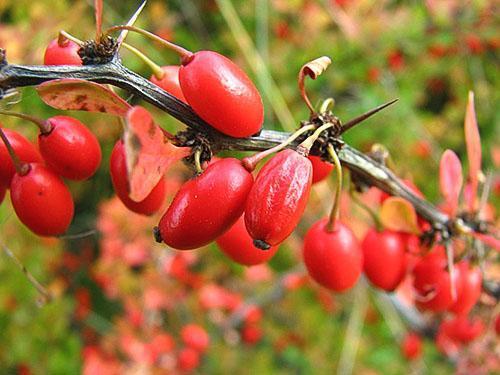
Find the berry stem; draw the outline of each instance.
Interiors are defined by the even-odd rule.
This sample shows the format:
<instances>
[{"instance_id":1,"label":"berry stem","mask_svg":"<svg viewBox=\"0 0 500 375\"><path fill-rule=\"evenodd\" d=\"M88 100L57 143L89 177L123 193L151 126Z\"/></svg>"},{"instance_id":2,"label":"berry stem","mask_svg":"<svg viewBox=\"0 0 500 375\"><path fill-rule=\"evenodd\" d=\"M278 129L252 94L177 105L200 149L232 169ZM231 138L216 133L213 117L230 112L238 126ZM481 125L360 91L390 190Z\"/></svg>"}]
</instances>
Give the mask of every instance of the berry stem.
<instances>
[{"instance_id":1,"label":"berry stem","mask_svg":"<svg viewBox=\"0 0 500 375\"><path fill-rule=\"evenodd\" d=\"M133 53L138 57L152 70L155 77L159 80L160 80L164 77L165 73L158 64L157 64L148 57L143 53L136 48L127 43L123 42L122 45L124 47Z\"/></svg>"},{"instance_id":2,"label":"berry stem","mask_svg":"<svg viewBox=\"0 0 500 375\"><path fill-rule=\"evenodd\" d=\"M67 43L67 39L68 40L72 41L81 47L84 43L84 42L79 39L75 37L63 30L60 30L59 32L58 43L60 46L64 46L60 43L61 40L65 40Z\"/></svg>"},{"instance_id":3,"label":"berry stem","mask_svg":"<svg viewBox=\"0 0 500 375\"><path fill-rule=\"evenodd\" d=\"M11 145L8 139L2 129L0 127L0 137L4 143L6 147L14 165L16 171L20 176L24 176L28 173L30 169L30 165L27 163L22 162L17 155Z\"/></svg>"},{"instance_id":4,"label":"berry stem","mask_svg":"<svg viewBox=\"0 0 500 375\"><path fill-rule=\"evenodd\" d=\"M253 171L258 163L263 159L269 155L273 153L277 152L285 148L301 135L306 132L314 129L316 127L313 125L308 125L299 129L294 133L285 141L276 146L261 152L248 157L243 158L242 162L245 168L249 171Z\"/></svg>"},{"instance_id":5,"label":"berry stem","mask_svg":"<svg viewBox=\"0 0 500 375\"><path fill-rule=\"evenodd\" d=\"M342 189L342 169L340 161L336 152L333 146L329 144L327 149L330 156L333 160L335 167L337 175L337 184L335 193L334 202L326 227L327 232L333 232L335 227L335 223L338 216L340 205L340 197Z\"/></svg>"},{"instance_id":6,"label":"berry stem","mask_svg":"<svg viewBox=\"0 0 500 375\"><path fill-rule=\"evenodd\" d=\"M195 150L194 159L195 167L197 175L201 174L203 171L200 160L201 156L201 149L199 148Z\"/></svg>"},{"instance_id":7,"label":"berry stem","mask_svg":"<svg viewBox=\"0 0 500 375\"><path fill-rule=\"evenodd\" d=\"M381 232L383 230L383 226L378 216L371 207L370 207L363 202L361 200L358 196L356 192L352 189L350 196L354 203L355 203L369 214L374 223L377 232Z\"/></svg>"},{"instance_id":8,"label":"berry stem","mask_svg":"<svg viewBox=\"0 0 500 375\"><path fill-rule=\"evenodd\" d=\"M317 128L313 134L301 143L298 147L299 148L306 153L305 156L307 156L314 143L321 134L324 131L334 126L335 125L331 123L327 123Z\"/></svg>"},{"instance_id":9,"label":"berry stem","mask_svg":"<svg viewBox=\"0 0 500 375\"><path fill-rule=\"evenodd\" d=\"M13 253L9 248L2 243L1 246L7 256L12 259L19 268L23 274L27 277L29 281L35 288L43 297L43 303L51 302L52 296L47 290L27 269L22 263Z\"/></svg>"},{"instance_id":10,"label":"berry stem","mask_svg":"<svg viewBox=\"0 0 500 375\"><path fill-rule=\"evenodd\" d=\"M145 36L155 41L172 50L178 54L181 58L182 64L187 64L192 59L194 54L190 51L182 47L168 41L150 32L140 28L134 26L128 25L119 25L109 28L105 33L107 34L114 31L121 30L126 30L136 32Z\"/></svg>"},{"instance_id":11,"label":"berry stem","mask_svg":"<svg viewBox=\"0 0 500 375\"><path fill-rule=\"evenodd\" d=\"M453 249L450 241L448 240L445 244L446 253L447 257L447 263L448 271L450 279L450 289L453 302L454 301L456 301L457 295L456 285L455 274L455 269L453 261Z\"/></svg>"},{"instance_id":12,"label":"berry stem","mask_svg":"<svg viewBox=\"0 0 500 375\"><path fill-rule=\"evenodd\" d=\"M328 98L322 102L319 112L322 113L324 113L330 110L334 107L335 103L335 100L332 98Z\"/></svg>"},{"instance_id":13,"label":"berry stem","mask_svg":"<svg viewBox=\"0 0 500 375\"><path fill-rule=\"evenodd\" d=\"M53 127L50 123L49 121L38 118L34 116L29 115L22 113L14 112L12 111L0 110L0 114L20 118L31 122L35 124L39 127L41 135L42 134L48 134L52 131Z\"/></svg>"}]
</instances>

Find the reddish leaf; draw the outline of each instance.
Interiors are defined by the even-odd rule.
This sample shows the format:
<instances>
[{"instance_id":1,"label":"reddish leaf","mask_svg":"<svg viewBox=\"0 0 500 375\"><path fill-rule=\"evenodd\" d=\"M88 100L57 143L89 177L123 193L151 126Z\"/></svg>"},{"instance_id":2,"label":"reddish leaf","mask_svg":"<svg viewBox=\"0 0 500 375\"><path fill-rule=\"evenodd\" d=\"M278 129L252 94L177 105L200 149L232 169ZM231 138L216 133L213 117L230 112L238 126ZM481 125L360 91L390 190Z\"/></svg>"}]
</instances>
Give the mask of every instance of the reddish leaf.
<instances>
[{"instance_id":1,"label":"reddish leaf","mask_svg":"<svg viewBox=\"0 0 500 375\"><path fill-rule=\"evenodd\" d=\"M474 232L473 231L472 236L479 240L488 246L498 251L500 251L500 240L490 235L479 233Z\"/></svg>"},{"instance_id":2,"label":"reddish leaf","mask_svg":"<svg viewBox=\"0 0 500 375\"><path fill-rule=\"evenodd\" d=\"M417 219L417 214L412 204L405 199L398 197L388 197L383 203L380 210L380 218L383 225L390 230L404 232L408 233L419 234L420 232Z\"/></svg>"},{"instance_id":3,"label":"reddish leaf","mask_svg":"<svg viewBox=\"0 0 500 375\"><path fill-rule=\"evenodd\" d=\"M96 83L78 79L68 78L48 81L37 86L38 93L45 103L55 108L63 110L82 110L92 112L102 112L124 117L131 106L125 101L106 87Z\"/></svg>"},{"instance_id":4,"label":"reddish leaf","mask_svg":"<svg viewBox=\"0 0 500 375\"><path fill-rule=\"evenodd\" d=\"M473 92L469 92L468 102L466 112L464 124L465 137L469 167L469 180L471 187L471 194L466 202L470 212L475 211L476 207L476 200L478 185L478 181L481 165L481 148L480 137L475 113L474 102L474 96Z\"/></svg>"},{"instance_id":5,"label":"reddish leaf","mask_svg":"<svg viewBox=\"0 0 500 375\"><path fill-rule=\"evenodd\" d=\"M134 106L127 112L124 139L127 162L128 175L130 184L130 198L135 201L141 201L147 196L160 180L168 168L177 161L189 155L191 149L187 147L176 147L169 142L161 128L155 124L153 119L149 112L140 106Z\"/></svg>"},{"instance_id":6,"label":"reddish leaf","mask_svg":"<svg viewBox=\"0 0 500 375\"><path fill-rule=\"evenodd\" d=\"M458 201L463 182L462 169L461 163L457 155L452 150L446 150L441 157L440 166L440 188L442 195L445 200L445 206L448 213L453 216L456 212L458 207Z\"/></svg>"}]
</instances>

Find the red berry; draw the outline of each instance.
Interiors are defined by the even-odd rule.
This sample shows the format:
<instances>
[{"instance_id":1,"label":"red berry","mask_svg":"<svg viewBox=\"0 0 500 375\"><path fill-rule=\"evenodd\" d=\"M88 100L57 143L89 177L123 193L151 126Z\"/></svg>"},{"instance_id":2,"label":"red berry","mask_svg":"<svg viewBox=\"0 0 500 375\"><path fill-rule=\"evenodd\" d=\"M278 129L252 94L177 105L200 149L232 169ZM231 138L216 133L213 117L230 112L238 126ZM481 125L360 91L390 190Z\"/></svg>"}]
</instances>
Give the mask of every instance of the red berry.
<instances>
[{"instance_id":1,"label":"red berry","mask_svg":"<svg viewBox=\"0 0 500 375\"><path fill-rule=\"evenodd\" d=\"M83 180L90 177L95 173L99 166L101 161L101 151L99 143L95 136L90 132L86 126L76 119L68 116L55 116L47 120L51 126L50 132L45 134L41 133L38 138L38 143L40 151L47 165L57 173L66 178L76 180Z\"/></svg>"},{"instance_id":2,"label":"red berry","mask_svg":"<svg viewBox=\"0 0 500 375\"><path fill-rule=\"evenodd\" d=\"M213 51L198 51L191 58L182 65L179 71L179 80L182 91L189 104L198 115L216 129L223 133L233 137L248 137L260 131L263 121L263 104L259 93L253 83L241 69L229 59Z\"/></svg>"},{"instance_id":3,"label":"red berry","mask_svg":"<svg viewBox=\"0 0 500 375\"><path fill-rule=\"evenodd\" d=\"M498 313L495 320L495 331L497 335L500 335L500 313Z\"/></svg>"},{"instance_id":4,"label":"red berry","mask_svg":"<svg viewBox=\"0 0 500 375\"><path fill-rule=\"evenodd\" d=\"M441 312L447 310L454 302L451 290L451 279L447 269L447 262L443 247L437 247L418 261L413 270L414 279L413 284L415 289L419 295L419 299L416 304L421 308L430 310L436 312ZM456 273L455 275L456 280L458 280ZM454 283L458 286L458 282Z\"/></svg>"},{"instance_id":5,"label":"red berry","mask_svg":"<svg viewBox=\"0 0 500 375\"><path fill-rule=\"evenodd\" d=\"M212 242L230 228L238 219L242 215L248 195L253 183L253 177L241 164L240 160L233 158L225 158L210 164L202 174L184 184L178 192L170 206L159 222L159 233L163 242L176 249L184 250L198 248Z\"/></svg>"},{"instance_id":6,"label":"red berry","mask_svg":"<svg viewBox=\"0 0 500 375\"><path fill-rule=\"evenodd\" d=\"M334 228L332 232L328 232L326 228L327 223L327 219L323 219L316 222L308 231L304 239L303 254L304 261L309 274L316 282L329 289L339 292L345 291L349 289L356 283L362 272L363 258L362 252L359 244L353 232L344 224L337 220Z\"/></svg>"},{"instance_id":7,"label":"red berry","mask_svg":"<svg viewBox=\"0 0 500 375\"><path fill-rule=\"evenodd\" d=\"M242 339L246 344L253 345L257 343L261 340L263 336L263 332L260 326L256 324L245 324L242 329L241 331L241 335Z\"/></svg>"},{"instance_id":8,"label":"red berry","mask_svg":"<svg viewBox=\"0 0 500 375\"><path fill-rule=\"evenodd\" d=\"M457 264L455 269L458 274L457 297L456 302L448 310L458 315L466 315L470 312L477 302L481 294L482 288L482 275L480 269L477 267L471 267L468 261L464 260Z\"/></svg>"},{"instance_id":9,"label":"red berry","mask_svg":"<svg viewBox=\"0 0 500 375\"><path fill-rule=\"evenodd\" d=\"M240 264L249 266L263 263L272 258L278 249L278 246L274 246L267 250L262 250L258 248L253 244L253 240L248 233L245 224L243 214L234 225L225 233L216 240L217 243L222 252L234 261Z\"/></svg>"},{"instance_id":10,"label":"red berry","mask_svg":"<svg viewBox=\"0 0 500 375\"><path fill-rule=\"evenodd\" d=\"M405 250L405 243L402 237L399 233L388 230L379 232L374 229L370 229L363 240L362 245L364 264L363 268L366 275L372 284L387 291L392 291L397 288L405 276L407 267L407 262Z\"/></svg>"},{"instance_id":11,"label":"red berry","mask_svg":"<svg viewBox=\"0 0 500 375\"><path fill-rule=\"evenodd\" d=\"M6 186L0 183L0 204L2 203L5 197L6 192L7 188Z\"/></svg>"},{"instance_id":12,"label":"red berry","mask_svg":"<svg viewBox=\"0 0 500 375\"><path fill-rule=\"evenodd\" d=\"M60 45L57 38L50 42L46 49L44 57L44 65L82 65L81 57L78 55L78 51L80 48L76 43L70 40L66 40Z\"/></svg>"},{"instance_id":13,"label":"red berry","mask_svg":"<svg viewBox=\"0 0 500 375\"><path fill-rule=\"evenodd\" d=\"M204 328L198 325L194 324L190 324L183 327L181 331L181 336L184 343L189 347L196 350L201 353L205 352L209 346L210 340L209 336Z\"/></svg>"},{"instance_id":14,"label":"red berry","mask_svg":"<svg viewBox=\"0 0 500 375\"><path fill-rule=\"evenodd\" d=\"M446 330L446 334L453 340L464 344L468 343L472 341L482 334L485 328L483 322L477 318L473 320L468 318L462 315L463 316L458 316L451 320L447 321Z\"/></svg>"},{"instance_id":15,"label":"red berry","mask_svg":"<svg viewBox=\"0 0 500 375\"><path fill-rule=\"evenodd\" d=\"M152 357L153 362L156 362L160 356L172 352L175 346L175 342L171 335L167 333L161 333L154 336L152 340L148 346L148 350L151 354L151 359Z\"/></svg>"},{"instance_id":16,"label":"red berry","mask_svg":"<svg viewBox=\"0 0 500 375\"><path fill-rule=\"evenodd\" d=\"M39 235L44 236L55 236L64 233L68 228L72 220L74 212L74 203L70 192L60 177L52 171L44 166L36 163L31 163L29 172L24 175L15 174L12 180L11 187L11 198L14 209L19 218L30 230Z\"/></svg>"},{"instance_id":17,"label":"red berry","mask_svg":"<svg viewBox=\"0 0 500 375\"><path fill-rule=\"evenodd\" d=\"M414 333L410 333L405 336L402 342L401 347L402 352L405 357L410 360L416 359L421 356L422 348L422 339L418 334Z\"/></svg>"},{"instance_id":18,"label":"red berry","mask_svg":"<svg viewBox=\"0 0 500 375\"><path fill-rule=\"evenodd\" d=\"M187 103L180 86L179 79L179 72L180 66L166 66L160 67L164 73L163 78L159 79L153 74L150 79L153 83L185 103Z\"/></svg>"},{"instance_id":19,"label":"red berry","mask_svg":"<svg viewBox=\"0 0 500 375\"><path fill-rule=\"evenodd\" d=\"M180 352L178 356L178 360L177 365L180 370L187 372L191 371L195 369L199 366L200 362L200 355L197 351L193 349L188 347L189 348L183 348Z\"/></svg>"},{"instance_id":20,"label":"red berry","mask_svg":"<svg viewBox=\"0 0 500 375\"><path fill-rule=\"evenodd\" d=\"M42 162L42 158L39 153L36 147L23 136L16 132L9 129L2 128L2 129L14 151L21 161L28 163L33 162ZM13 163L6 147L4 143L0 141L0 183L7 186L10 186L11 181L16 171Z\"/></svg>"},{"instance_id":21,"label":"red berry","mask_svg":"<svg viewBox=\"0 0 500 375\"><path fill-rule=\"evenodd\" d=\"M333 169L334 167L332 164L322 160L320 157L311 155L307 157L311 161L313 170L312 182L313 184L321 181L325 179L330 173Z\"/></svg>"},{"instance_id":22,"label":"red berry","mask_svg":"<svg viewBox=\"0 0 500 375\"><path fill-rule=\"evenodd\" d=\"M267 162L260 171L253 187L248 197L245 213L245 222L248 232L254 240L254 244L260 248L266 248L277 245L286 239L292 232L298 223L306 206L312 183L312 164L308 158L293 150L287 149L280 152Z\"/></svg>"},{"instance_id":23,"label":"red berry","mask_svg":"<svg viewBox=\"0 0 500 375\"><path fill-rule=\"evenodd\" d=\"M146 198L138 203L129 198L129 183L127 175L126 158L124 145L122 140L119 140L114 147L110 159L110 173L113 185L116 193L119 198L128 209L139 214L146 215L152 215L158 211L162 206L165 198L165 182L162 178Z\"/></svg>"}]
</instances>

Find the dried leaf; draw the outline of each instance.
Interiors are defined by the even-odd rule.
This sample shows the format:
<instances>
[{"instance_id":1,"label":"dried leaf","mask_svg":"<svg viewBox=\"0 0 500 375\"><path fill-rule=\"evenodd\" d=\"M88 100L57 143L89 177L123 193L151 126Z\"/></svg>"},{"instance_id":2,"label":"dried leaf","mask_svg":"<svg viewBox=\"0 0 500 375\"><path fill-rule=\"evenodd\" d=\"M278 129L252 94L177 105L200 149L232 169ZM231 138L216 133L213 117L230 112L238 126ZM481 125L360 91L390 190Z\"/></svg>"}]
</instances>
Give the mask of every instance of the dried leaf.
<instances>
[{"instance_id":1,"label":"dried leaf","mask_svg":"<svg viewBox=\"0 0 500 375\"><path fill-rule=\"evenodd\" d=\"M130 192L129 197L135 201L143 201L160 180L166 171L172 164L189 155L190 151L189 147L176 147L169 142L161 128L155 124L153 119L149 112L140 106L135 106L130 109L126 116L126 122L124 140L128 174L130 185Z\"/></svg>"},{"instance_id":2,"label":"dried leaf","mask_svg":"<svg viewBox=\"0 0 500 375\"><path fill-rule=\"evenodd\" d=\"M457 155L452 150L446 150L441 157L440 166L440 189L445 202L445 206L448 214L454 216L457 210L460 192L463 184L462 165Z\"/></svg>"},{"instance_id":3,"label":"dried leaf","mask_svg":"<svg viewBox=\"0 0 500 375\"><path fill-rule=\"evenodd\" d=\"M130 106L126 101L107 88L99 84L79 79L67 78L48 81L40 85L36 88L42 100L47 104L57 109L66 110L81 110L85 111L107 113L119 116L125 116Z\"/></svg>"},{"instance_id":4,"label":"dried leaf","mask_svg":"<svg viewBox=\"0 0 500 375\"><path fill-rule=\"evenodd\" d=\"M420 233L417 220L417 214L412 204L403 198L397 197L388 197L383 203L380 210L380 218L383 225L390 230L416 234Z\"/></svg>"},{"instance_id":5,"label":"dried leaf","mask_svg":"<svg viewBox=\"0 0 500 375\"><path fill-rule=\"evenodd\" d=\"M481 149L480 136L477 123L474 105L474 92L469 92L468 102L466 112L464 124L465 137L469 167L469 180L471 187L471 193L466 201L469 211L472 212L476 210L477 198L478 182L481 166Z\"/></svg>"},{"instance_id":6,"label":"dried leaf","mask_svg":"<svg viewBox=\"0 0 500 375\"><path fill-rule=\"evenodd\" d=\"M306 74L307 75L314 80L326 70L331 63L331 59L327 56L323 56L309 62L302 66L302 67L298 76L303 78Z\"/></svg>"}]
</instances>

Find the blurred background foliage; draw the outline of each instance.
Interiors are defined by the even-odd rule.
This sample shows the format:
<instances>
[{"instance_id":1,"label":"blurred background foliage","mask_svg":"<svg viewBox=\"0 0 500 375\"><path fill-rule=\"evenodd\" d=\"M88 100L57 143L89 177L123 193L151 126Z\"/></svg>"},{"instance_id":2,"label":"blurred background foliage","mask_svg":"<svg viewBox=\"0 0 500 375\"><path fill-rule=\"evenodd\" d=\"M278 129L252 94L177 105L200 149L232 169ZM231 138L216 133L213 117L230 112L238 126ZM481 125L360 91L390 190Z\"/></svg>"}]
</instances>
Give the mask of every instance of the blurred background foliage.
<instances>
[{"instance_id":1,"label":"blurred background foliage","mask_svg":"<svg viewBox=\"0 0 500 375\"><path fill-rule=\"evenodd\" d=\"M239 299L258 298L279 284L280 277L297 265L301 234L313 219L327 212L331 203L328 182L317 187L303 224L268 266L244 269L223 258L214 245L200 251L177 254L153 243L150 230L159 218L139 218L113 201L107 162L112 146L122 131L118 121L110 115L70 113L87 124L100 139L103 150L103 165L91 180L71 185L76 203L76 215L70 233L79 233L98 228L98 234L77 239L49 240L34 237L17 222L8 198L0 207L1 240L56 297L54 301L39 307L36 292L7 256L0 256L0 373L70 374L86 368L89 374L150 370L155 367L142 357L158 331L170 333L180 348L179 330L190 321L204 326L213 340L197 371L201 373L332 373L352 340L358 349L353 372L398 374L425 369L425 373L451 373L452 364L426 343L424 361L411 365L401 357L397 343L399 333L391 329L373 301L378 298L370 290L362 309L361 336L346 336L346 327L367 288L335 297L313 285L296 289L263 308L263 318L259 325L264 337L256 345L240 344L241 325L222 330L221 321L231 315L225 307L207 308L201 302L209 285L237 295ZM468 90L475 91L477 116L483 144L483 171L498 167L499 116L498 51L500 41L494 1L302 0L189 0L149 1L136 24L192 50L209 49L227 55L247 71L263 95L267 128L290 130L309 115L297 89L297 73L304 63L322 55L331 56L333 63L323 76L306 83L313 101L335 97L334 113L344 121L387 101L399 97L398 103L347 134L346 141L365 152L375 143L383 143L390 151L399 175L413 179L429 199L438 202L438 162L443 149L452 148L466 164L463 123ZM94 37L94 16L91 1L51 1L1 0L0 5L0 46L6 49L9 62L19 64L41 64L45 47L61 28L83 40ZM105 0L103 25L123 24L139 5L139 1ZM179 64L178 57L136 34L126 39L160 65ZM57 113L42 103L32 88L25 88L15 110L46 118ZM3 126L17 129L34 141L36 128L15 118L2 118ZM138 58L124 50L121 55L126 66L144 76L152 74ZM142 102L151 110L160 124L170 130L181 129L180 123ZM180 166L170 174L171 196L187 171ZM156 370L173 368L168 355ZM182 272L173 271L172 262L182 264Z\"/></svg>"}]
</instances>

